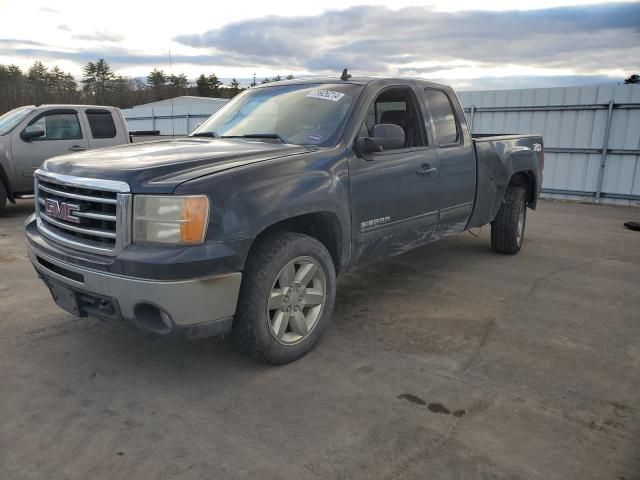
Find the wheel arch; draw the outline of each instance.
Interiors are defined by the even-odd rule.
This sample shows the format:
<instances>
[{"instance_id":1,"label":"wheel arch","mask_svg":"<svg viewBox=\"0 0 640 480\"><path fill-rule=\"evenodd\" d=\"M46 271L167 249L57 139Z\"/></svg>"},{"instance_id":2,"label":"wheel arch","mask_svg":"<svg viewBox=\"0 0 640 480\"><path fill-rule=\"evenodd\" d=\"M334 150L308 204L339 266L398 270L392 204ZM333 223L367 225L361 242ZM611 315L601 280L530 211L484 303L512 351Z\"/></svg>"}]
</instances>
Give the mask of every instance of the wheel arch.
<instances>
[{"instance_id":1,"label":"wheel arch","mask_svg":"<svg viewBox=\"0 0 640 480\"><path fill-rule=\"evenodd\" d=\"M313 212L308 212L281 219L266 226L256 235L249 249L248 254L249 256L259 240L272 233L288 231L305 234L314 238L324 245L330 253L336 268L336 272L343 272L348 262L347 261L348 250L346 247L344 239L344 232L338 214L328 211L317 211Z\"/></svg>"},{"instance_id":2,"label":"wheel arch","mask_svg":"<svg viewBox=\"0 0 640 480\"><path fill-rule=\"evenodd\" d=\"M537 202L537 180L534 172L529 170L514 172L509 181L509 186L520 186L526 189L527 195L527 204L530 208L535 209Z\"/></svg>"}]
</instances>

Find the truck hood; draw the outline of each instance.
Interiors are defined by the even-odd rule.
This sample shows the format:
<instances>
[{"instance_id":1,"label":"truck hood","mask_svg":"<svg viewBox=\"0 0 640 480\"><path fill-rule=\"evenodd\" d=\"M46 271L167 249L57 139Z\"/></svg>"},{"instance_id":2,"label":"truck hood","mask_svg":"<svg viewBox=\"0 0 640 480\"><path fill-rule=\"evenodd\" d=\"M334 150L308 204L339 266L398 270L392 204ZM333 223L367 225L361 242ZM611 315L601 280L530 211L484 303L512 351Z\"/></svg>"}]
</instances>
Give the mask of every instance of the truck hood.
<instances>
[{"instance_id":1,"label":"truck hood","mask_svg":"<svg viewBox=\"0 0 640 480\"><path fill-rule=\"evenodd\" d=\"M305 153L310 150L302 146L256 140L236 139L182 138L178 139L155 141L94 150L51 158L43 163L43 169L50 172L81 177L123 181L129 184L132 192L170 193L181 183L205 175L257 162Z\"/></svg>"}]
</instances>

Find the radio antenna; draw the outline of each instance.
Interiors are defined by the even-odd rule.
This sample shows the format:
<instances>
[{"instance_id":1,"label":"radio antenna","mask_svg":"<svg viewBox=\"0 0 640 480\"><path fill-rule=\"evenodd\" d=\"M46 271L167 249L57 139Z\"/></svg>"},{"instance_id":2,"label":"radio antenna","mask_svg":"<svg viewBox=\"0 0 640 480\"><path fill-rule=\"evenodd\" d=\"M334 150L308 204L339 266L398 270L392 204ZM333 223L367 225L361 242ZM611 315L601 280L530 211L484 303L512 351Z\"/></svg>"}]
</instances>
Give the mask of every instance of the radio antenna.
<instances>
[{"instance_id":1,"label":"radio antenna","mask_svg":"<svg viewBox=\"0 0 640 480\"><path fill-rule=\"evenodd\" d=\"M171 115L172 135L172 139L175 140L175 127L174 106L174 101L173 94L172 92L171 103ZM171 52L169 48L169 69L171 77L173 75L172 66L172 61ZM187 126L187 134L188 132L188 124Z\"/></svg>"}]
</instances>

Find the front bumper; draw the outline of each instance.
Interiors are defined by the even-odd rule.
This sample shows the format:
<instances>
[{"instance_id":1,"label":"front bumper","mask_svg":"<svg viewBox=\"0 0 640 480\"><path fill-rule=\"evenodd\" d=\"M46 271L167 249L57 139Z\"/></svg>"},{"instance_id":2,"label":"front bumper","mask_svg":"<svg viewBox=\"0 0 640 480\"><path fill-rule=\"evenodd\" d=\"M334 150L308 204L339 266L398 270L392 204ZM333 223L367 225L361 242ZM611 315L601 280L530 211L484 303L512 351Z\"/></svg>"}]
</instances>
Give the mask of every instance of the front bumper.
<instances>
[{"instance_id":1,"label":"front bumper","mask_svg":"<svg viewBox=\"0 0 640 480\"><path fill-rule=\"evenodd\" d=\"M240 272L181 280L152 280L105 273L64 262L38 249L32 243L27 242L29 257L34 267L50 289L55 298L63 291L74 298L74 307L69 310L76 315L120 319L133 323L143 330L164 334L174 333L194 337L200 337L223 334L230 330L236 306L242 276ZM57 298L57 304L62 302Z\"/></svg>"}]
</instances>

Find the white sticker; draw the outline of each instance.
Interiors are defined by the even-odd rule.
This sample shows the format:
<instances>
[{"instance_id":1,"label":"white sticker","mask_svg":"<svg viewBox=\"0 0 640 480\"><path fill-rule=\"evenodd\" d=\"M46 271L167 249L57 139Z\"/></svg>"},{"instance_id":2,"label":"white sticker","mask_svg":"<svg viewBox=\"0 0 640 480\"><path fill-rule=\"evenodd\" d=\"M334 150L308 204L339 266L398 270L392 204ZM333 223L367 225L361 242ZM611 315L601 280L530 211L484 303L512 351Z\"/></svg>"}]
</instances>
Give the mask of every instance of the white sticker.
<instances>
[{"instance_id":1,"label":"white sticker","mask_svg":"<svg viewBox=\"0 0 640 480\"><path fill-rule=\"evenodd\" d=\"M332 101L337 102L346 94L334 91L326 90L315 89L310 91L307 95L307 97L323 99Z\"/></svg>"}]
</instances>

